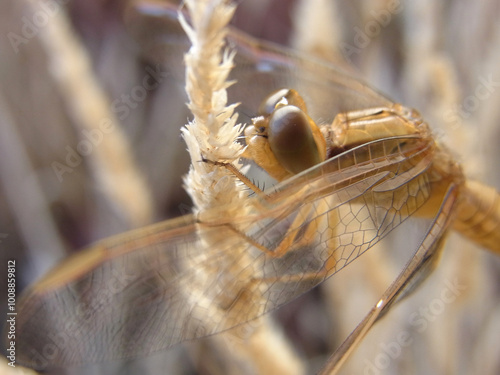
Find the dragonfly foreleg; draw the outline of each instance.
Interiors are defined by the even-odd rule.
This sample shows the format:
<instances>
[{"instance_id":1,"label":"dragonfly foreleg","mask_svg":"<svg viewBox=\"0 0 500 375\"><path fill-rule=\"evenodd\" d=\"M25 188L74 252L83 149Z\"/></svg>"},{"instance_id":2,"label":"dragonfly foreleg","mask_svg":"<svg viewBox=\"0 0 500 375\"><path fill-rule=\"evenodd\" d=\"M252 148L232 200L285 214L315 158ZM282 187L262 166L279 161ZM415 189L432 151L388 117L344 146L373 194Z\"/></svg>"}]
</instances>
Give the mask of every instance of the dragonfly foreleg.
<instances>
[{"instance_id":1,"label":"dragonfly foreleg","mask_svg":"<svg viewBox=\"0 0 500 375\"><path fill-rule=\"evenodd\" d=\"M317 238L318 229L325 217L324 215L317 215L317 212L326 212L326 202L321 201L316 205L312 204L308 204L301 207L292 222L283 238L273 250L273 257L281 257L291 250L291 248L298 248L306 246L312 243Z\"/></svg>"},{"instance_id":2,"label":"dragonfly foreleg","mask_svg":"<svg viewBox=\"0 0 500 375\"><path fill-rule=\"evenodd\" d=\"M203 157L202 158L202 162L225 168L226 169L244 184L255 193L260 196L265 196L262 190L236 168L233 164L225 162L215 161L209 160Z\"/></svg>"},{"instance_id":3,"label":"dragonfly foreleg","mask_svg":"<svg viewBox=\"0 0 500 375\"><path fill-rule=\"evenodd\" d=\"M338 214L336 210L331 211L325 215L318 215L318 212L327 212L328 203L323 200L313 204L307 204L299 208L298 212L277 246L272 249L240 231L231 224L224 224L227 226L239 236L244 238L249 243L272 258L278 258L282 257L292 249L303 248L313 243L317 238L318 231L325 219L333 228L338 221ZM335 240L331 237L328 241L328 247L337 248L331 242Z\"/></svg>"},{"instance_id":4,"label":"dragonfly foreleg","mask_svg":"<svg viewBox=\"0 0 500 375\"><path fill-rule=\"evenodd\" d=\"M328 202L321 200L321 201L301 207L282 239L276 247L272 249L257 243L257 241L249 239L252 243L256 247L272 258L280 258L292 251L310 251L314 244L318 239L319 234L328 226L328 238L324 239L326 243L326 249L327 255L321 268L316 271L306 272L276 276L276 277L268 276L258 280L268 283L282 282L285 278L287 282L294 282L313 281L320 282L332 274L337 264L337 259L334 255L335 251L339 248L339 238L336 232L337 225L340 221L338 209L328 210ZM318 212L327 213L318 215Z\"/></svg>"}]
</instances>

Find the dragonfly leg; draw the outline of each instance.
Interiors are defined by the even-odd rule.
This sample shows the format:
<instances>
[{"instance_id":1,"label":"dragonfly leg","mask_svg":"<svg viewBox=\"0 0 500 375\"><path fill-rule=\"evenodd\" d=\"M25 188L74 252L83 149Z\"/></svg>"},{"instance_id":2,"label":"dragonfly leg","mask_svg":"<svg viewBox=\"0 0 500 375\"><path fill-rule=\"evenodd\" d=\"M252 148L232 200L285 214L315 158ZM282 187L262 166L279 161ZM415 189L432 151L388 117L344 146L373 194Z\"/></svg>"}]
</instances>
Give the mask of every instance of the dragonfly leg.
<instances>
[{"instance_id":1,"label":"dragonfly leg","mask_svg":"<svg viewBox=\"0 0 500 375\"><path fill-rule=\"evenodd\" d=\"M286 234L277 247L271 250L233 228L240 236L244 236L253 245L268 255L273 258L280 258L290 251L291 246L295 249L308 246L315 241L320 228L326 220L331 230L335 231L336 225L340 220L337 210L332 210L326 215L316 216L315 211L326 212L327 203L322 201L316 206L309 205L302 207ZM334 234L326 243L330 253L320 270L313 272L287 275L286 282L299 282L309 280L316 280L319 282L328 277L335 268L338 260L333 256L333 252L338 248L339 242L338 238ZM283 277L264 277L257 280L271 283L283 281ZM311 221L307 223L304 230L304 222ZM312 221L309 219L315 217Z\"/></svg>"},{"instance_id":2,"label":"dragonfly leg","mask_svg":"<svg viewBox=\"0 0 500 375\"><path fill-rule=\"evenodd\" d=\"M319 206L307 205L300 208L292 223L284 236L277 246L272 250L250 237L240 231L230 224L225 224L239 236L245 238L247 242L248 242L272 258L280 258L288 252L293 244L293 248L304 247L313 242L316 238L319 226L320 226L322 221L325 220L325 216L316 217L311 220L312 217L316 216L314 211L326 212L325 202L318 202ZM331 211L335 213L335 220L337 220L337 212ZM333 222L333 217L330 217L328 221ZM303 225L307 222L306 226Z\"/></svg>"},{"instance_id":3,"label":"dragonfly leg","mask_svg":"<svg viewBox=\"0 0 500 375\"><path fill-rule=\"evenodd\" d=\"M289 229L284 237L273 251L273 257L281 257L288 252L292 245L296 248L306 246L316 239L317 234L321 221L325 220L324 216L317 217L312 220L310 218L316 216L313 211L326 212L325 203L322 201L318 203L321 206L317 207L310 205L311 204L301 207L298 213L291 224ZM304 230L304 223L309 222L305 227Z\"/></svg>"},{"instance_id":4,"label":"dragonfly leg","mask_svg":"<svg viewBox=\"0 0 500 375\"><path fill-rule=\"evenodd\" d=\"M204 162L216 166L222 167L226 169L243 183L250 189L259 196L266 197L266 196L262 190L236 168L233 164L225 162L215 161L209 160L203 157L202 158L202 162Z\"/></svg>"}]
</instances>

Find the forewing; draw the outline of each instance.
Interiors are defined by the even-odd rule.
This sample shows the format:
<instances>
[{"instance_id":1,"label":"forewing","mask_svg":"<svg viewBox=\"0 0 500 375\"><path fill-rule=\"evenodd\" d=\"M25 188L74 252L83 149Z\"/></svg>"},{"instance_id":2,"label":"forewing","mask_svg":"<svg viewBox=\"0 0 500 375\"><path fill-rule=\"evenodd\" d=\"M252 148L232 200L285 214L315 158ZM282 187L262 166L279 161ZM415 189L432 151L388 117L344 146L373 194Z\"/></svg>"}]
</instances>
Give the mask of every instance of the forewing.
<instances>
[{"instance_id":1,"label":"forewing","mask_svg":"<svg viewBox=\"0 0 500 375\"><path fill-rule=\"evenodd\" d=\"M137 357L167 348L181 341L204 336L225 329L226 314L221 308L236 287L242 288L235 270L245 266L250 273L256 272L256 262L249 258L252 253L232 250L244 250L249 247L226 226L198 226L191 216L181 218L147 227L103 241L64 262L24 293L18 305L17 340L19 362L39 369L47 367L96 362L118 358ZM203 238L212 238L218 246L210 246Z\"/></svg>"},{"instance_id":2,"label":"forewing","mask_svg":"<svg viewBox=\"0 0 500 375\"><path fill-rule=\"evenodd\" d=\"M383 140L364 145L329 160L279 185L275 194L270 195L268 203L272 208L273 213L257 222L246 232L263 247L273 252L279 251L281 242L287 241L286 252L282 257L268 256L262 269L261 290L268 305L265 310L272 309L296 297L342 269L374 245L425 204L431 193L432 184L427 173L433 159L433 146L420 139L401 139L401 146L391 152L381 152L392 144L393 140ZM362 161L363 154L377 155L381 156Z\"/></svg>"},{"instance_id":3,"label":"forewing","mask_svg":"<svg viewBox=\"0 0 500 375\"><path fill-rule=\"evenodd\" d=\"M19 302L17 342L19 350L19 362L37 368L139 356L165 349L182 341L193 339L219 332L256 318L305 292L342 268L372 246L424 203L430 191L424 174L431 160L431 149L415 143L416 153L399 149L382 157L360 163L354 162L356 149L332 159L282 184L267 199L253 198L248 202L256 207L252 215L219 222L199 223L189 216L151 226L103 241L65 262L27 291ZM284 254L277 256L276 250L283 241L289 241ZM380 141L363 147L385 148Z\"/></svg>"},{"instance_id":4,"label":"forewing","mask_svg":"<svg viewBox=\"0 0 500 375\"><path fill-rule=\"evenodd\" d=\"M240 121L247 122L254 116L263 98L267 97L270 92L282 88L292 88L298 90L308 105L308 114L319 123L330 123L337 113L373 107L391 105L391 101L365 84L356 77L351 76L337 67L312 59L280 46L255 39L231 27L227 38L230 47L236 51L235 65L229 77L236 83L228 89L229 103L239 103ZM184 85L184 71L183 54L189 49L189 43L177 20L179 7L170 4L142 1L129 9L126 19L130 32L140 44L147 60L154 64L162 64L178 79L179 85Z\"/></svg>"}]
</instances>

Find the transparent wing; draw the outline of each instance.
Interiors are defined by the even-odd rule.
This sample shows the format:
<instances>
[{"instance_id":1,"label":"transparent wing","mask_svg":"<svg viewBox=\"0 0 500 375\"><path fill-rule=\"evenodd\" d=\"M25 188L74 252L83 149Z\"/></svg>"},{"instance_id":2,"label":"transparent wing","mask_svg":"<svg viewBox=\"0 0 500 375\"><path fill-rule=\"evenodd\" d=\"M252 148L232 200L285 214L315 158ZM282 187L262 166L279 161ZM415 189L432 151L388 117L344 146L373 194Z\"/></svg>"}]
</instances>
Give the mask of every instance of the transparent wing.
<instances>
[{"instance_id":1,"label":"transparent wing","mask_svg":"<svg viewBox=\"0 0 500 375\"><path fill-rule=\"evenodd\" d=\"M431 187L426 173L433 156L433 147L418 138L408 137L378 141L356 148L329 160L289 180L273 189L266 198L255 197L249 200L255 208L253 215L220 222L200 222L189 216L157 224L102 241L65 262L27 291L18 303L17 340L19 362L40 369L49 366L96 362L110 359L139 356L165 349L180 342L216 333L256 318L303 293L344 267L377 242L422 205L429 196Z\"/></svg>"},{"instance_id":2,"label":"transparent wing","mask_svg":"<svg viewBox=\"0 0 500 375\"><path fill-rule=\"evenodd\" d=\"M337 113L379 106L389 106L392 102L357 78L353 77L334 66L317 60L309 59L291 50L255 39L235 29L231 29L228 36L229 45L236 50L235 66L230 77L238 82L228 89L229 102L242 103L239 109L241 122L254 115L262 100L271 92L284 87L297 89L308 104L308 114L319 123L323 122L330 123ZM184 72L183 55L189 47L188 40L177 21L178 7L164 3L142 1L128 10L126 20L131 33L140 44L148 61L154 64L160 64L169 69L174 76L178 77L179 85L184 85Z\"/></svg>"},{"instance_id":3,"label":"transparent wing","mask_svg":"<svg viewBox=\"0 0 500 375\"><path fill-rule=\"evenodd\" d=\"M456 206L457 196L456 185L452 184L449 185L449 189L445 195L438 213L424 239L412 258L398 277L384 293L380 299L363 320L328 360L320 375L333 375L338 373L349 356L361 342L375 322L379 320L398 299L403 297L407 290L413 288L415 281L421 278L422 274L426 274L432 270L439 257L439 253L442 248L448 230L453 220L454 206Z\"/></svg>"}]
</instances>

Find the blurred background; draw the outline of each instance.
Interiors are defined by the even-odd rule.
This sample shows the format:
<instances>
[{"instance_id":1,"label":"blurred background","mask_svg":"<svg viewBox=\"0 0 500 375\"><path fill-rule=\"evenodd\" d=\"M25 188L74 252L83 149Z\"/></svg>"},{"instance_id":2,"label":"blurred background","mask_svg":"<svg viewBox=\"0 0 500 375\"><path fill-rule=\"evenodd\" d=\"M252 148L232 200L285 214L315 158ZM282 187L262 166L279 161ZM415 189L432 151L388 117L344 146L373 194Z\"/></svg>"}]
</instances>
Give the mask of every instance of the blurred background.
<instances>
[{"instance_id":1,"label":"blurred background","mask_svg":"<svg viewBox=\"0 0 500 375\"><path fill-rule=\"evenodd\" d=\"M0 260L4 270L9 259L16 259L18 292L42 275L59 260L94 241L139 226L189 213L192 205L181 184L190 164L179 129L190 119L183 90L181 58L182 33L176 28L145 21L136 10L139 1L60 0L61 9L52 2L29 0L2 0L0 52ZM463 0L432 1L350 0L269 1L248 0L239 2L233 24L255 37L292 47L305 54L326 59L361 77L393 100L418 109L434 130L435 137L449 148L463 166L467 176L499 188L500 94L500 1L471 2ZM344 373L383 374L499 374L498 337L500 330L500 259L455 234L451 235L437 270L416 293L393 309L372 331L346 367ZM369 252L337 276L272 314L277 327L303 367L296 371L313 374L370 309L413 252L402 239L394 238L388 251ZM243 373L255 373L251 358L235 360L230 351L215 350L207 339L138 360L59 370L53 373L84 374L224 374L237 367ZM175 48L170 52L155 50L155 39L167 36ZM177 65L167 75L158 70L156 62L172 57ZM6 277L0 277L1 314L6 314ZM245 107L241 122L252 116ZM0 362L0 372L14 371ZM158 77L159 86L150 81L146 76ZM385 255L397 253L397 259Z\"/></svg>"}]
</instances>

